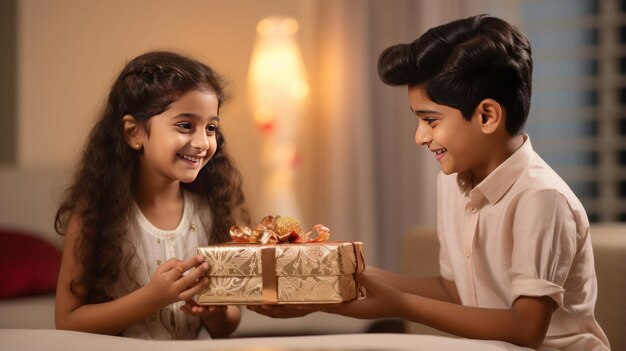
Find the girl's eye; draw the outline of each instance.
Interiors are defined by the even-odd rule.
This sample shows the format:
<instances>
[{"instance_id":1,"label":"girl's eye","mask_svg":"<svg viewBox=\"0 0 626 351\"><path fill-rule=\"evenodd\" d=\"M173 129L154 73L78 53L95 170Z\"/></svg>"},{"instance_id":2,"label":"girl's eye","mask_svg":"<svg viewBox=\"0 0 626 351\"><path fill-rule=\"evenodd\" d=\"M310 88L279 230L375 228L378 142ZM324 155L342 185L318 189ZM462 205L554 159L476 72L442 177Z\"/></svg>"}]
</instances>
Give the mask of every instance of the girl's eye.
<instances>
[{"instance_id":1,"label":"girl's eye","mask_svg":"<svg viewBox=\"0 0 626 351\"><path fill-rule=\"evenodd\" d=\"M217 125L213 124L211 124L206 127L207 134L208 133L214 133L217 129L218 128Z\"/></svg>"},{"instance_id":2,"label":"girl's eye","mask_svg":"<svg viewBox=\"0 0 626 351\"><path fill-rule=\"evenodd\" d=\"M184 129L191 129L192 127L191 123L187 122L182 122L175 125L178 127Z\"/></svg>"}]
</instances>

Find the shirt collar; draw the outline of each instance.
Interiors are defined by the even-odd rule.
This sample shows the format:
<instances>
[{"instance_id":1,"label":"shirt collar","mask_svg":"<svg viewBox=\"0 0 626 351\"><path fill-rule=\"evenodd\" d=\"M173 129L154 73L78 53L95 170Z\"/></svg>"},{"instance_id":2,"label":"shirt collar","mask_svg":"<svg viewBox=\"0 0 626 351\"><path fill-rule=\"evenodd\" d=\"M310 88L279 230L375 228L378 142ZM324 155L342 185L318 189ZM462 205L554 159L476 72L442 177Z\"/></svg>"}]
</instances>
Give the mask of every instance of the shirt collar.
<instances>
[{"instance_id":1,"label":"shirt collar","mask_svg":"<svg viewBox=\"0 0 626 351\"><path fill-rule=\"evenodd\" d=\"M527 134L523 135L524 140L523 144L509 157L493 171L480 183L473 189L467 188L472 186L471 179L468 179L467 175L458 174L457 181L462 191L471 196L472 193L478 191L485 197L490 204L496 203L507 192L520 176L524 170L528 168L534 157L534 151L531 144L530 139Z\"/></svg>"}]
</instances>

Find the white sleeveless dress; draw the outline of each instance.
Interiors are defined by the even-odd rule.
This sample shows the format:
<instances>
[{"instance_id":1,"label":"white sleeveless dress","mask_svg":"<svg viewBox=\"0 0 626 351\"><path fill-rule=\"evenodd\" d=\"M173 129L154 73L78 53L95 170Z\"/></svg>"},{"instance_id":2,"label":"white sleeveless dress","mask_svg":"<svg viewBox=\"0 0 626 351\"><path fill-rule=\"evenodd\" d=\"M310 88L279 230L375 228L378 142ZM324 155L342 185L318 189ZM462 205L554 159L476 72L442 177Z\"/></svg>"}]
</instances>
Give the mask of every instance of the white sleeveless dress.
<instances>
[{"instance_id":1,"label":"white sleeveless dress","mask_svg":"<svg viewBox=\"0 0 626 351\"><path fill-rule=\"evenodd\" d=\"M147 284L159 265L172 258L183 260L195 255L197 246L206 246L208 241L203 222L211 224L211 217L208 205L199 207L200 199L197 195L183 190L184 204L183 217L175 230L161 230L151 224L135 204L132 212L128 235L130 242L127 248L135 251L136 255L128 272L134 276L134 281L129 275L123 266L120 283L113 293L114 297L123 296ZM146 339L196 339L201 326L201 322L199 317L186 314L179 309L185 303L181 301L165 307L125 330L123 336Z\"/></svg>"}]
</instances>

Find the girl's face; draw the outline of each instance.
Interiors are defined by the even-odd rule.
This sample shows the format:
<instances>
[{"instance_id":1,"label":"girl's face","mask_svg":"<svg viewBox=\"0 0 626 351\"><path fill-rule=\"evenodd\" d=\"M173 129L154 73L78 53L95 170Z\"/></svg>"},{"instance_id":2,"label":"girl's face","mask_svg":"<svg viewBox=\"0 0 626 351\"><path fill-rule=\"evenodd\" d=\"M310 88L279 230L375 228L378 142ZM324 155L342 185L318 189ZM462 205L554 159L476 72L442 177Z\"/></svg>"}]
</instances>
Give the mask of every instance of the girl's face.
<instances>
[{"instance_id":1,"label":"girl's face","mask_svg":"<svg viewBox=\"0 0 626 351\"><path fill-rule=\"evenodd\" d=\"M483 135L480 130L480 123L475 121L480 117L472 116L470 122L464 119L460 110L436 103L430 100L422 88L415 86L409 86L408 92L411 109L418 118L419 122L415 135L415 144L425 146L432 152L434 157L440 164L442 171L446 174L458 173L468 171L474 172L483 162L482 155L484 155L481 145L483 145L482 139Z\"/></svg>"},{"instance_id":2,"label":"girl's face","mask_svg":"<svg viewBox=\"0 0 626 351\"><path fill-rule=\"evenodd\" d=\"M149 119L147 123L143 139L143 153L141 158L141 171L162 178L166 181L179 181L187 183L192 182L214 154L217 148L216 134L219 122L218 111L218 99L214 92L193 90L184 94L176 101L170 104L164 112Z\"/></svg>"}]
</instances>

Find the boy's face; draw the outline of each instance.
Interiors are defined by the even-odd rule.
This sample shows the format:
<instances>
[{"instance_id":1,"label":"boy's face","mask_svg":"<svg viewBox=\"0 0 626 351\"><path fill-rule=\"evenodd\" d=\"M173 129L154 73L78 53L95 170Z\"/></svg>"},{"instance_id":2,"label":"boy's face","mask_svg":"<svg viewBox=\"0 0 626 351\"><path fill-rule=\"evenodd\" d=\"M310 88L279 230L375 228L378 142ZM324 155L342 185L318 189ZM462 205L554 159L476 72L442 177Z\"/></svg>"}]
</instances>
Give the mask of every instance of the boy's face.
<instances>
[{"instance_id":1,"label":"boy's face","mask_svg":"<svg viewBox=\"0 0 626 351\"><path fill-rule=\"evenodd\" d=\"M430 100L423 89L418 86L408 86L408 95L411 109L418 118L418 125L415 135L415 144L425 146L432 152L435 159L440 163L442 171L446 174L474 171L484 163L483 156L484 136L480 127L480 116L472 116L470 122L464 119L460 110L447 106L438 104Z\"/></svg>"}]
</instances>

